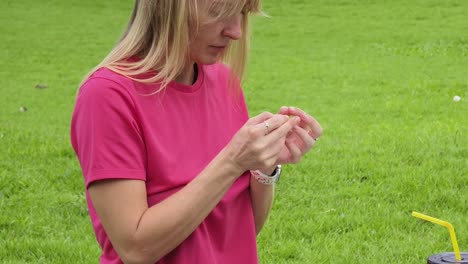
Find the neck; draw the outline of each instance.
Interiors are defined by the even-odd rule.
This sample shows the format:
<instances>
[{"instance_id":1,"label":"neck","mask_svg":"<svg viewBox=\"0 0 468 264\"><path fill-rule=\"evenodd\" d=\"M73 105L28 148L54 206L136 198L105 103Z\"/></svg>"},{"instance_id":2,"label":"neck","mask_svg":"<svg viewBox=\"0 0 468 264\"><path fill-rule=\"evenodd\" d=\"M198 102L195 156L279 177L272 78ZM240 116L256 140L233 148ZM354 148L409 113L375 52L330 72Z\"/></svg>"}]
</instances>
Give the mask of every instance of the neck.
<instances>
[{"instance_id":1,"label":"neck","mask_svg":"<svg viewBox=\"0 0 468 264\"><path fill-rule=\"evenodd\" d=\"M197 75L196 72L195 68L197 67L196 64L197 63L192 62L190 63L189 63L185 66L183 72L178 76L175 79L176 82L187 85L191 85L195 83Z\"/></svg>"}]
</instances>

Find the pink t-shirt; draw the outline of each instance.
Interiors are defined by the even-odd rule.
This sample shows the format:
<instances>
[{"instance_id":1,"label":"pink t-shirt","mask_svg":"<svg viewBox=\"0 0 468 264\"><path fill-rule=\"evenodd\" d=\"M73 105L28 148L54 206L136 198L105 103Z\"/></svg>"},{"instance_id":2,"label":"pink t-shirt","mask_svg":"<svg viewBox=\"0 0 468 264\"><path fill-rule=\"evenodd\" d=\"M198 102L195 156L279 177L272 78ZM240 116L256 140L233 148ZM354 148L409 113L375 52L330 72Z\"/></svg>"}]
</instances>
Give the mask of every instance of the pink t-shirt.
<instances>
[{"instance_id":1,"label":"pink t-shirt","mask_svg":"<svg viewBox=\"0 0 468 264\"><path fill-rule=\"evenodd\" d=\"M166 90L152 95L147 95L158 89L158 84L145 84L134 81L104 68L94 73L81 87L77 99L71 125L71 141L82 167L86 188L92 182L105 179L133 179L146 181L148 206L156 204L179 190L196 177L230 140L237 131L249 118L243 95L237 96L228 90L229 72L228 68L221 64L198 66L199 75L195 84L190 86L171 82ZM221 201L191 235L180 245L157 263L204 263L241 264L257 263L256 238L249 186L250 173L246 172L232 186ZM88 193L86 193L90 215L98 242L102 249L100 263L111 264L122 263L114 249L93 207Z\"/></svg>"}]
</instances>

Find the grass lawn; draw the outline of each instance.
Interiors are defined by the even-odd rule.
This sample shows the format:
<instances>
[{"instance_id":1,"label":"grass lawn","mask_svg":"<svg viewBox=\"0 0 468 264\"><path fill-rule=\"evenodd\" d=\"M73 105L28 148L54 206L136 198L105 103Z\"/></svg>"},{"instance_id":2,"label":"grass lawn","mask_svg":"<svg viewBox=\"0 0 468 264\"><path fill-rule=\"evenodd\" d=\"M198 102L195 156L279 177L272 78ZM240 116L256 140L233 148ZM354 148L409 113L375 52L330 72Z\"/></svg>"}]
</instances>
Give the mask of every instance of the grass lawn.
<instances>
[{"instance_id":1,"label":"grass lawn","mask_svg":"<svg viewBox=\"0 0 468 264\"><path fill-rule=\"evenodd\" d=\"M264 8L271 18L256 18L248 76L244 88L251 115L266 111L276 112L281 105L299 106L317 118L324 128L324 135L300 165L286 166L277 190L276 201L268 222L258 239L261 263L424 263L429 255L452 250L448 232L445 228L417 220L410 215L413 209L454 223L461 251L468 251L468 2L463 0L412 0L406 1L360 0L264 0ZM69 142L69 124L77 86L85 74L106 55L121 34L132 8L132 1L48 0L3 0L0 5L0 58L2 62L0 69L0 263L98 263L99 250L87 212L81 170ZM462 98L460 102L452 101L455 94ZM38 84L48 85L45 89L34 88Z\"/></svg>"}]
</instances>

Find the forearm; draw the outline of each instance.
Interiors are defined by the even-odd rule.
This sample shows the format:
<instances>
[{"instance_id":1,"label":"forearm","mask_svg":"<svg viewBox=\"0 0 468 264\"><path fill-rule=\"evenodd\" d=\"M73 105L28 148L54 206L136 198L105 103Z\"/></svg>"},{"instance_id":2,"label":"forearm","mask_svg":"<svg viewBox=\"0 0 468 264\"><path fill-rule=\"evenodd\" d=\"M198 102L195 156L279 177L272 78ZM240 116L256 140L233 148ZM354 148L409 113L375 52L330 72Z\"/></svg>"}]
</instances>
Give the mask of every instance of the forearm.
<instances>
[{"instance_id":1,"label":"forearm","mask_svg":"<svg viewBox=\"0 0 468 264\"><path fill-rule=\"evenodd\" d=\"M260 232L267 219L274 200L274 185L267 185L260 183L253 177L251 177L250 182L250 188L252 203L255 225L256 232L257 236Z\"/></svg>"},{"instance_id":2,"label":"forearm","mask_svg":"<svg viewBox=\"0 0 468 264\"><path fill-rule=\"evenodd\" d=\"M135 259L142 258L142 263L146 262L153 263L166 255L180 244L192 233L214 208L222 198L233 183L242 172L228 163L223 161L222 154L211 162L193 181L176 193L165 200L149 208L142 214L135 231L132 239L128 239L127 249L130 249L130 259L135 258Z\"/></svg>"}]
</instances>

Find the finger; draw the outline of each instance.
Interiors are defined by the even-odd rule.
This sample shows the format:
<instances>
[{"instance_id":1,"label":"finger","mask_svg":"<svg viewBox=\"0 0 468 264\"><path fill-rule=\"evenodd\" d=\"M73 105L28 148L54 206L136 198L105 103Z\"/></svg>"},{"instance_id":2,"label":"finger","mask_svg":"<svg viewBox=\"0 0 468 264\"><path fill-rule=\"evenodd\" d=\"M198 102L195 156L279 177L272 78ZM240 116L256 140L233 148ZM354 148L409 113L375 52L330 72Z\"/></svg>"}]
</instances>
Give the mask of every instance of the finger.
<instances>
[{"instance_id":1,"label":"finger","mask_svg":"<svg viewBox=\"0 0 468 264\"><path fill-rule=\"evenodd\" d=\"M311 118L306 112L299 108L295 107L290 107L282 106L279 111L279 113L291 116L297 116L301 118L301 126L305 128L307 127L305 126L310 126L307 124L313 121L309 119Z\"/></svg>"},{"instance_id":2,"label":"finger","mask_svg":"<svg viewBox=\"0 0 468 264\"><path fill-rule=\"evenodd\" d=\"M322 134L323 132L323 130L319 123L312 117L310 117L312 121L311 122L308 126L312 129L311 130L307 132L311 135L314 140L318 139Z\"/></svg>"},{"instance_id":3,"label":"finger","mask_svg":"<svg viewBox=\"0 0 468 264\"><path fill-rule=\"evenodd\" d=\"M300 160L303 154L299 148L289 140L286 140L286 145L291 155L290 162L293 163L298 163Z\"/></svg>"},{"instance_id":4,"label":"finger","mask_svg":"<svg viewBox=\"0 0 468 264\"><path fill-rule=\"evenodd\" d=\"M284 137L291 131L294 126L299 124L300 120L301 119L297 117L291 118L285 116L286 118L286 122L285 122L279 127L273 131L270 132L266 137L270 143L271 142L277 141Z\"/></svg>"},{"instance_id":5,"label":"finger","mask_svg":"<svg viewBox=\"0 0 468 264\"><path fill-rule=\"evenodd\" d=\"M293 130L304 143L303 148L299 147L303 153L308 152L315 143L316 139L315 139L304 129L298 126L294 126Z\"/></svg>"},{"instance_id":6,"label":"finger","mask_svg":"<svg viewBox=\"0 0 468 264\"><path fill-rule=\"evenodd\" d=\"M257 133L262 133L265 135L269 134L280 127L289 120L289 117L284 115L280 115L276 114L260 123L256 124L253 128L256 134Z\"/></svg>"},{"instance_id":7,"label":"finger","mask_svg":"<svg viewBox=\"0 0 468 264\"><path fill-rule=\"evenodd\" d=\"M309 115L304 111L299 108L295 107L289 107L287 112L291 115L298 116L300 117L302 122L301 122L300 126L308 130L312 137L316 139L317 138L322 134L323 130L322 128L316 119Z\"/></svg>"},{"instance_id":8,"label":"finger","mask_svg":"<svg viewBox=\"0 0 468 264\"><path fill-rule=\"evenodd\" d=\"M289 112L289 107L285 106L283 106L279 109L278 114L289 115L290 115Z\"/></svg>"},{"instance_id":9,"label":"finger","mask_svg":"<svg viewBox=\"0 0 468 264\"><path fill-rule=\"evenodd\" d=\"M274 115L273 114L268 112L264 112L256 116L249 119L246 123L246 125L255 125L261 123L270 118Z\"/></svg>"}]
</instances>

